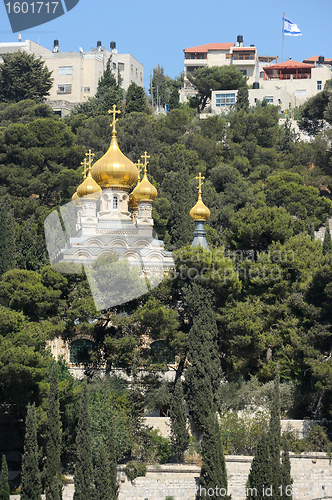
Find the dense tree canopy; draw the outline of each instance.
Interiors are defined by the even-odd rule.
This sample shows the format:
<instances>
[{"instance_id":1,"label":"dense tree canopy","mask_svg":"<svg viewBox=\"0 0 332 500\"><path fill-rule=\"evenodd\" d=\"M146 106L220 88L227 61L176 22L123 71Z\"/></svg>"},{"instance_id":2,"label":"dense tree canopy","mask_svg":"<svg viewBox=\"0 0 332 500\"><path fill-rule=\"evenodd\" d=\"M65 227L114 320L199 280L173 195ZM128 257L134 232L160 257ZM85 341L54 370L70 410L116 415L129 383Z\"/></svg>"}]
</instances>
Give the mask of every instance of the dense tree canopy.
<instances>
[{"instance_id":1,"label":"dense tree canopy","mask_svg":"<svg viewBox=\"0 0 332 500\"><path fill-rule=\"evenodd\" d=\"M53 83L53 79L44 62L41 58L37 59L33 54L28 54L23 51L3 55L3 62L0 66L0 101L9 102L17 102L27 99L31 99L39 101L44 97L48 95Z\"/></svg>"}]
</instances>

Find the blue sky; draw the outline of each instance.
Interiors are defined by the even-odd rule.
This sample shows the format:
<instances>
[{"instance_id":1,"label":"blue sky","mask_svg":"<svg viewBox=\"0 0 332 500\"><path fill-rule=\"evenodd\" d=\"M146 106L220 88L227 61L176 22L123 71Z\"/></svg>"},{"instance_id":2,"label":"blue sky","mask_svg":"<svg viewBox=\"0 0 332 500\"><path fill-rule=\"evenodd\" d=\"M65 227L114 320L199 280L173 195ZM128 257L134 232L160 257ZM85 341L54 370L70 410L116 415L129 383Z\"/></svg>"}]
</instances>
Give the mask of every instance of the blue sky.
<instances>
[{"instance_id":1,"label":"blue sky","mask_svg":"<svg viewBox=\"0 0 332 500\"><path fill-rule=\"evenodd\" d=\"M290 20L299 25L303 35L299 37L285 36L285 60L289 57L298 61L314 55L321 55L332 58L332 37L331 32L332 4L331 0L276 0L238 0L233 2L220 0L177 0L129 0L125 1L103 0L80 0L77 6L60 18L22 33L22 39L30 39L52 49L54 39L59 39L61 51L78 51L79 47L90 50L100 39L104 47L109 47L110 41L115 40L120 53L130 53L144 65L145 76L144 85L148 88L150 70L159 64L165 68L165 72L173 77L179 74L183 69L183 48L213 42L235 42L238 34L243 34L245 45L255 44L260 55L282 56L282 15L283 11ZM17 34L12 33L3 2L0 6L0 42L17 41Z\"/></svg>"}]
</instances>

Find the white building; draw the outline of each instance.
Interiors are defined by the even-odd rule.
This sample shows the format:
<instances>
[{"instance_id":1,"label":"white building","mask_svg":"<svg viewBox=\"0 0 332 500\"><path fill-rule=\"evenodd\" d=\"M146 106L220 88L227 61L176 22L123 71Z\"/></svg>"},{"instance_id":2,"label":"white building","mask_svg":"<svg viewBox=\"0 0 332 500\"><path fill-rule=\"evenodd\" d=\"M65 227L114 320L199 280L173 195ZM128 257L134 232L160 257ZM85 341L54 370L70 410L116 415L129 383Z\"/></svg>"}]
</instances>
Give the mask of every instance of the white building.
<instances>
[{"instance_id":1,"label":"white building","mask_svg":"<svg viewBox=\"0 0 332 500\"><path fill-rule=\"evenodd\" d=\"M126 90L133 81L139 86L143 86L144 76L144 67L130 54L119 54L116 49L115 42L111 42L109 50L102 47L101 42L97 41L97 47L88 52L80 48L77 52L61 52L58 40L54 40L54 45L52 51L30 40L16 42L0 43L0 63L4 54L13 53L22 50L37 57L41 57L52 74L54 81L48 100L54 109L63 115L75 104L86 102L88 98L95 95L100 77L103 75L108 59L112 56L112 69L116 77L120 74L123 81L122 86Z\"/></svg>"}]
</instances>

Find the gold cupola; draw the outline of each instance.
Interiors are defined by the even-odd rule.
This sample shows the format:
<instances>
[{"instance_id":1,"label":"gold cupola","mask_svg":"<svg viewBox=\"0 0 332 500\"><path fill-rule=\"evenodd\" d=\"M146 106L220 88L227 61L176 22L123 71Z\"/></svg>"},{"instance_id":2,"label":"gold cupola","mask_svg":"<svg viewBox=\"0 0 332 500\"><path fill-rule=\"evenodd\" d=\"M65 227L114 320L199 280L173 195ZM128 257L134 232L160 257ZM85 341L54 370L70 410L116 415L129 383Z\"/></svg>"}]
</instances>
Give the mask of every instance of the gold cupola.
<instances>
[{"instance_id":1,"label":"gold cupola","mask_svg":"<svg viewBox=\"0 0 332 500\"><path fill-rule=\"evenodd\" d=\"M81 205L81 201L77 193L77 191L73 194L72 198L72 202L73 202L75 206L79 206Z\"/></svg>"},{"instance_id":2,"label":"gold cupola","mask_svg":"<svg viewBox=\"0 0 332 500\"><path fill-rule=\"evenodd\" d=\"M114 117L120 112L113 104L113 110L108 112L113 114L112 129L112 137L110 146L108 150L93 166L91 172L93 178L97 183L100 186L104 188L118 188L128 190L135 184L138 178L138 174L137 167L123 154L119 148L117 140L117 133L115 127L116 122L119 120Z\"/></svg>"},{"instance_id":3,"label":"gold cupola","mask_svg":"<svg viewBox=\"0 0 332 500\"><path fill-rule=\"evenodd\" d=\"M133 196L137 202L153 202L157 196L157 189L152 185L148 179L147 174L147 166L148 162L147 159L151 157L148 156L146 150L143 156L144 162L143 169L144 167L144 175L142 181L137 184L132 193L132 197Z\"/></svg>"},{"instance_id":4,"label":"gold cupola","mask_svg":"<svg viewBox=\"0 0 332 500\"><path fill-rule=\"evenodd\" d=\"M92 177L91 172L91 165L93 153L89 150L89 152L85 154L89 157L89 161L85 158L83 164L83 170L84 180L78 187L72 198L75 204L80 198L85 197L89 199L94 199L94 200L98 199L101 194L102 190L101 188ZM77 194L77 198L74 199L75 194Z\"/></svg>"},{"instance_id":5,"label":"gold cupola","mask_svg":"<svg viewBox=\"0 0 332 500\"><path fill-rule=\"evenodd\" d=\"M201 176L201 173L199 173L199 176L194 177L199 180L198 191L198 200L194 207L190 210L190 215L193 220L198 222L199 221L206 221L210 216L210 211L205 205L202 200L202 181L206 178Z\"/></svg>"}]
</instances>

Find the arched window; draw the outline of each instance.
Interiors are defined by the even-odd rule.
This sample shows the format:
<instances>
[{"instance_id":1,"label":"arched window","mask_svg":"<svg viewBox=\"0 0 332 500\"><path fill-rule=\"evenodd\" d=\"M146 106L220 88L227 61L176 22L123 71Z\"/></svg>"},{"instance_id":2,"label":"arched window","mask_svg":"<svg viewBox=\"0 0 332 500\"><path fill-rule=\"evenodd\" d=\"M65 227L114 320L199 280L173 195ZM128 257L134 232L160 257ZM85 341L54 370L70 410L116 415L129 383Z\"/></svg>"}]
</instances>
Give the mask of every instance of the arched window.
<instances>
[{"instance_id":1,"label":"arched window","mask_svg":"<svg viewBox=\"0 0 332 500\"><path fill-rule=\"evenodd\" d=\"M118 209L118 199L115 195L115 197L113 197L113 209Z\"/></svg>"},{"instance_id":2,"label":"arched window","mask_svg":"<svg viewBox=\"0 0 332 500\"><path fill-rule=\"evenodd\" d=\"M81 364L89 360L89 352L93 349L94 345L93 341L86 339L77 339L72 342L70 346L70 364Z\"/></svg>"}]
</instances>

